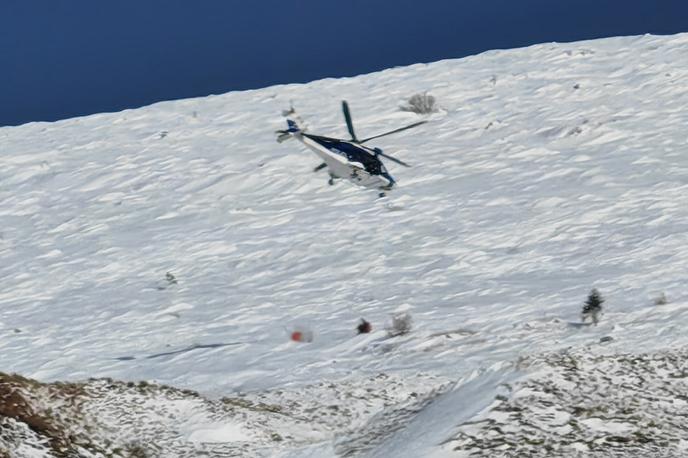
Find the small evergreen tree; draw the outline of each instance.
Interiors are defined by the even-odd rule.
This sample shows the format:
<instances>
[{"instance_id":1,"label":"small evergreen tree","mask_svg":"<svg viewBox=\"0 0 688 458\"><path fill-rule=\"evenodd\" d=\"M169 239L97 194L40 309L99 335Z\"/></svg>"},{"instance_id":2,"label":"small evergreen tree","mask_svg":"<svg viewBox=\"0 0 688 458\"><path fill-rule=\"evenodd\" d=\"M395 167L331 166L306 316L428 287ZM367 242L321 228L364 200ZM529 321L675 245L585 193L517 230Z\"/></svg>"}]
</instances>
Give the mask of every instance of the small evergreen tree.
<instances>
[{"instance_id":1,"label":"small evergreen tree","mask_svg":"<svg viewBox=\"0 0 688 458\"><path fill-rule=\"evenodd\" d=\"M597 289L592 289L588 296L587 300L584 304L582 312L582 321L585 322L589 316L594 324L597 325L599 320L599 314L601 313L604 300L600 294Z\"/></svg>"}]
</instances>

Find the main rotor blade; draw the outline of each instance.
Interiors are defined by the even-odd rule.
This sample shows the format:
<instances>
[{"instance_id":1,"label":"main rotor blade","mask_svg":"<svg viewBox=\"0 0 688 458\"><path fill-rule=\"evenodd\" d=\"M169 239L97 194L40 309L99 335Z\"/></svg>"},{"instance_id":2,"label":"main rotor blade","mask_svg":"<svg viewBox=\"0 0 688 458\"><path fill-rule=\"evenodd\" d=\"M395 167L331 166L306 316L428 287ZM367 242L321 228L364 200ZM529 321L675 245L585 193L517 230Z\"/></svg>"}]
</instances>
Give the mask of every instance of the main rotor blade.
<instances>
[{"instance_id":1,"label":"main rotor blade","mask_svg":"<svg viewBox=\"0 0 688 458\"><path fill-rule=\"evenodd\" d=\"M351 136L351 140L354 142L358 142L354 131L353 124L348 104L346 101L342 101L342 108L347 126L349 132Z\"/></svg>"},{"instance_id":2,"label":"main rotor blade","mask_svg":"<svg viewBox=\"0 0 688 458\"><path fill-rule=\"evenodd\" d=\"M370 140L378 138L399 132L412 128L416 127L423 124L427 123L429 121L422 121L403 127L387 132L370 137L362 140L358 141L358 143L364 143Z\"/></svg>"},{"instance_id":3,"label":"main rotor blade","mask_svg":"<svg viewBox=\"0 0 688 458\"><path fill-rule=\"evenodd\" d=\"M386 158L390 160L406 167L410 167L412 166L392 156L386 154L379 150L378 149L377 154Z\"/></svg>"}]
</instances>

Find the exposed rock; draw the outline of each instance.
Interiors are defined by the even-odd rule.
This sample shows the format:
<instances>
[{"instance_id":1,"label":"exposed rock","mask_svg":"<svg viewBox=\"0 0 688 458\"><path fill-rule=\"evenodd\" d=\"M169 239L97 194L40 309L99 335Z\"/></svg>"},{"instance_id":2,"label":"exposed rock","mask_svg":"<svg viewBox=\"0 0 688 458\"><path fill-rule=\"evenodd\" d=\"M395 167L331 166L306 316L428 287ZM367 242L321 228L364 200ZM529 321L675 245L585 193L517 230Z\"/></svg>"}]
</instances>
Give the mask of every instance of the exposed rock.
<instances>
[{"instance_id":1,"label":"exposed rock","mask_svg":"<svg viewBox=\"0 0 688 458\"><path fill-rule=\"evenodd\" d=\"M460 425L455 435L444 446L462 456L519 457L679 457L688 455L688 350L636 355L632 354L597 356L583 350L572 353L565 352L525 358L521 362L536 372L513 386L509 396L498 396L488 411L478 418Z\"/></svg>"}]
</instances>

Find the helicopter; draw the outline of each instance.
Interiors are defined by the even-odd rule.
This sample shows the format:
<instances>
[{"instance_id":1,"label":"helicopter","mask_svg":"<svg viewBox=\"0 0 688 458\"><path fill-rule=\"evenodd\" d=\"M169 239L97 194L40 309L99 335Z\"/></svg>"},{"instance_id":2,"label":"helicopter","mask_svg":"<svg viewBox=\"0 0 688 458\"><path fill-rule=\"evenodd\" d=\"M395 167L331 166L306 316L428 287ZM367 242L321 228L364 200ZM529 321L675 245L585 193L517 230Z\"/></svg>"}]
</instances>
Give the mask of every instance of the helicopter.
<instances>
[{"instance_id":1,"label":"helicopter","mask_svg":"<svg viewBox=\"0 0 688 458\"><path fill-rule=\"evenodd\" d=\"M301 120L296 116L293 106L282 114L287 117L287 129L275 131L278 135L277 139L279 143L292 138L296 138L324 161L313 169L314 173L326 168L329 175L328 185L333 185L335 179L347 179L356 185L366 188L381 190L379 197L385 197L385 191L389 191L395 186L396 182L388 172L380 157L382 157L406 167L411 167L407 163L384 153L380 148L371 148L362 144L371 140L413 128L426 123L428 121L421 121L377 135L359 140L354 131L351 113L347 102L342 100L342 109L349 134L352 137L348 140L317 135L309 134L296 123Z\"/></svg>"}]
</instances>

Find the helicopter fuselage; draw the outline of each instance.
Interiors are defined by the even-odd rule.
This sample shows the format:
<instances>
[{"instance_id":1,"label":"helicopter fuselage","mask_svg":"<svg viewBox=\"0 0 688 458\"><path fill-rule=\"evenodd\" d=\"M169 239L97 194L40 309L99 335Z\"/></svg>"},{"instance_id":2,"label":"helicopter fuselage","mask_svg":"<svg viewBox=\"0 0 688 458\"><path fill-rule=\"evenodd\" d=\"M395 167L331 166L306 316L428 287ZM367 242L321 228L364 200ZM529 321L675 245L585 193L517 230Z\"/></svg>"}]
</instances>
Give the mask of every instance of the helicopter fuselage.
<instances>
[{"instance_id":1,"label":"helicopter fuselage","mask_svg":"<svg viewBox=\"0 0 688 458\"><path fill-rule=\"evenodd\" d=\"M293 135L324 161L332 178L340 178L347 179L357 185L368 188L388 190L394 186L395 181L387 171L383 163L376 155L376 150L344 140L298 132Z\"/></svg>"}]
</instances>

